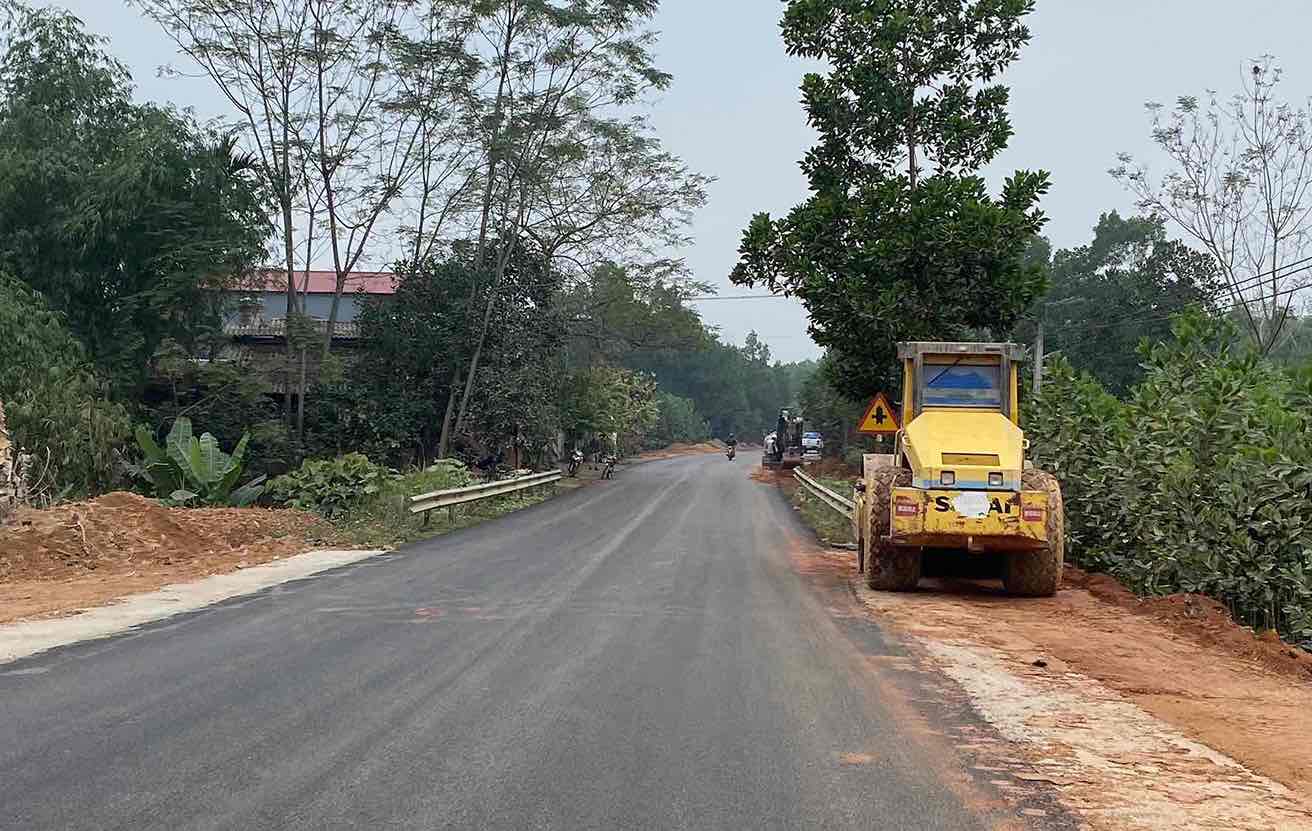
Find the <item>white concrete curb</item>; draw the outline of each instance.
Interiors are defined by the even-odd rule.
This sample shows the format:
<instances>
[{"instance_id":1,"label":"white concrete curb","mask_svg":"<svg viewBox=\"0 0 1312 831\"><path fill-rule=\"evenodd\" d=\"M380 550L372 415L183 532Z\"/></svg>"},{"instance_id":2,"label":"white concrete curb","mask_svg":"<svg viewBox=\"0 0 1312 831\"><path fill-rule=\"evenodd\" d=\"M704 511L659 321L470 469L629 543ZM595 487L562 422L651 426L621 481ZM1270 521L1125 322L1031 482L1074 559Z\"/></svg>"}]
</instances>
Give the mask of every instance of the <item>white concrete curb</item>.
<instances>
[{"instance_id":1,"label":"white concrete curb","mask_svg":"<svg viewBox=\"0 0 1312 831\"><path fill-rule=\"evenodd\" d=\"M385 552L376 550L347 551L324 550L311 552L225 574L215 575L195 581L170 585L155 591L127 596L112 605L87 609L72 617L24 621L0 625L0 665L50 649L86 640L119 634L137 626L202 608L230 598L251 594L276 585L363 560Z\"/></svg>"}]
</instances>

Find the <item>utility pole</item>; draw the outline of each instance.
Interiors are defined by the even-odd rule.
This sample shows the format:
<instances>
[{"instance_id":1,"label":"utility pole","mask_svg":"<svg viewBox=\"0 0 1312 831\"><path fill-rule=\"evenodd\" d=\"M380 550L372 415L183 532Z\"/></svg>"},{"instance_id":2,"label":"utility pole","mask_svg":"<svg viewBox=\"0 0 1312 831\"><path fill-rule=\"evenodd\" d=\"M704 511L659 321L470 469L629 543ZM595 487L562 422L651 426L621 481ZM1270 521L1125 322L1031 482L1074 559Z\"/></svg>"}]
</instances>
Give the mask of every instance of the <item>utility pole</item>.
<instances>
[{"instance_id":1,"label":"utility pole","mask_svg":"<svg viewBox=\"0 0 1312 831\"><path fill-rule=\"evenodd\" d=\"M1042 312L1040 312L1035 343L1033 361L1033 391L1036 396L1041 393L1044 356L1044 327L1042 317Z\"/></svg>"}]
</instances>

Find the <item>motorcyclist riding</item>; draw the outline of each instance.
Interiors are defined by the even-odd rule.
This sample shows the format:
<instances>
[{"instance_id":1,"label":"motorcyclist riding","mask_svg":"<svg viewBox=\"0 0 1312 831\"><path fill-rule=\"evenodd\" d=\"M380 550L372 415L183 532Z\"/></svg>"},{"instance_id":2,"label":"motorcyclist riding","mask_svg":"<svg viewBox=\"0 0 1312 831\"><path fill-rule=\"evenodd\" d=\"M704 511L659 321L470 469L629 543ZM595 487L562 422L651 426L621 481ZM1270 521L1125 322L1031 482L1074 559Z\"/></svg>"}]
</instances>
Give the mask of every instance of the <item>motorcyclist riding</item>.
<instances>
[{"instance_id":1,"label":"motorcyclist riding","mask_svg":"<svg viewBox=\"0 0 1312 831\"><path fill-rule=\"evenodd\" d=\"M727 447L727 456L730 460L734 459L736 452L737 439L734 433L730 432L727 437L725 443Z\"/></svg>"}]
</instances>

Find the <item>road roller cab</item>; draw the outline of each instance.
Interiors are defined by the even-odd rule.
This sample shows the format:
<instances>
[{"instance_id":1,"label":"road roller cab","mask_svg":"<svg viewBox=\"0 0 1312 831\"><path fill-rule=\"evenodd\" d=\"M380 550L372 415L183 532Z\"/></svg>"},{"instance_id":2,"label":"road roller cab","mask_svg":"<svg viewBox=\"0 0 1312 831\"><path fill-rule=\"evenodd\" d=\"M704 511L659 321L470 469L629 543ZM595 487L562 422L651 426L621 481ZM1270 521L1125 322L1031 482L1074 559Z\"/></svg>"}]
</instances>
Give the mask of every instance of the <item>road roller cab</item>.
<instances>
[{"instance_id":1,"label":"road roller cab","mask_svg":"<svg viewBox=\"0 0 1312 831\"><path fill-rule=\"evenodd\" d=\"M1016 344L915 342L898 345L898 356L903 368L902 428L896 435L892 454L869 454L864 457L864 476L856 488L854 520L860 560L872 589L912 590L920 579L924 557L954 549L980 555L1000 554L1004 581L1010 592L1026 595L1052 595L1059 586L1063 557L1062 503L1059 486L1053 476L1031 468L1025 458L1027 444L1019 425L1019 370L1025 351Z\"/></svg>"}]
</instances>

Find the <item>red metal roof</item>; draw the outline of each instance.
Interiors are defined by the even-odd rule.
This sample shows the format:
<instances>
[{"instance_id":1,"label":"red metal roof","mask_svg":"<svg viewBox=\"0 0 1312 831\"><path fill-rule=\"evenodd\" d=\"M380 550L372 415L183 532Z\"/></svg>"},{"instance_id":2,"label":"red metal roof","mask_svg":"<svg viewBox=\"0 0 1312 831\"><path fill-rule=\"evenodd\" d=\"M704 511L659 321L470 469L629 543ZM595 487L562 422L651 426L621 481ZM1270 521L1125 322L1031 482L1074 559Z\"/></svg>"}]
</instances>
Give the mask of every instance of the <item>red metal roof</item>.
<instances>
[{"instance_id":1,"label":"red metal roof","mask_svg":"<svg viewBox=\"0 0 1312 831\"><path fill-rule=\"evenodd\" d=\"M390 295L395 293L393 272L353 272L346 277L342 294L354 294L362 289L366 294L381 295ZM299 269L296 273L296 291L312 294L333 294L336 287L336 273L329 270L312 270L308 272ZM254 278L248 290L280 292L286 292L285 271L267 269Z\"/></svg>"}]
</instances>

